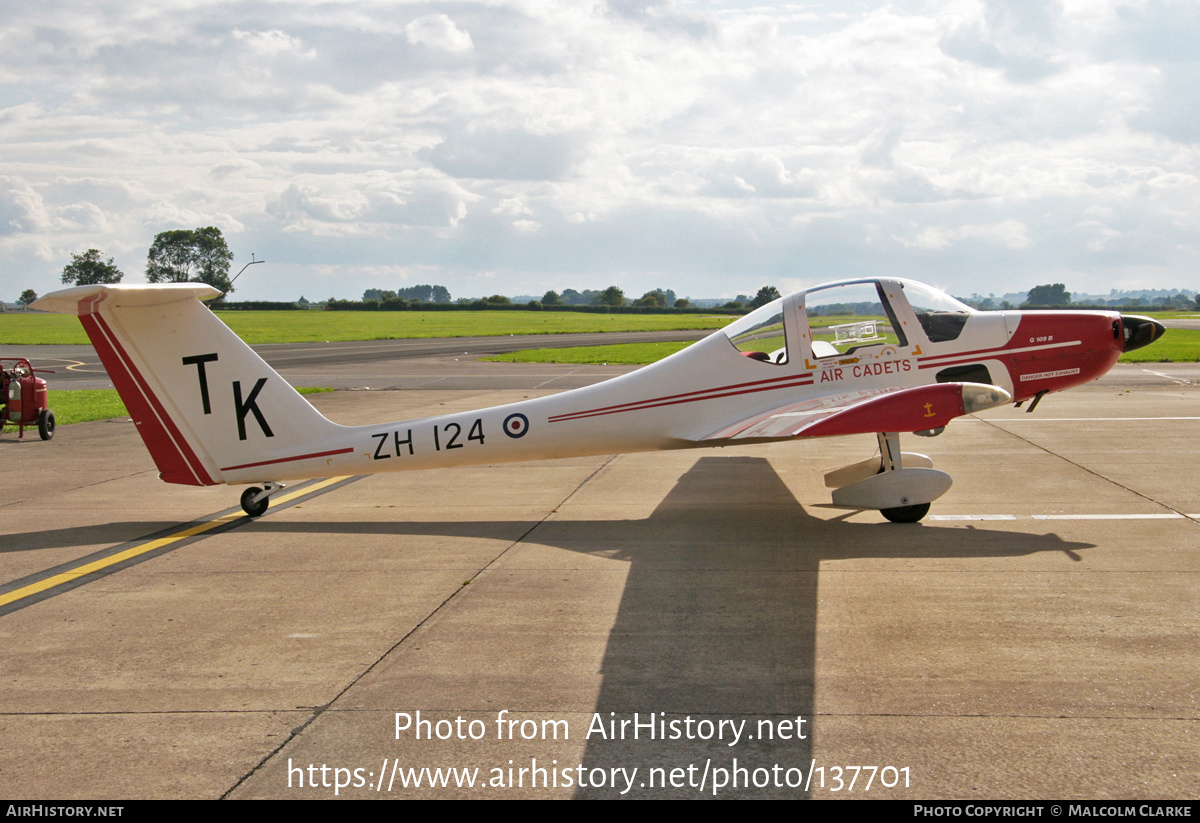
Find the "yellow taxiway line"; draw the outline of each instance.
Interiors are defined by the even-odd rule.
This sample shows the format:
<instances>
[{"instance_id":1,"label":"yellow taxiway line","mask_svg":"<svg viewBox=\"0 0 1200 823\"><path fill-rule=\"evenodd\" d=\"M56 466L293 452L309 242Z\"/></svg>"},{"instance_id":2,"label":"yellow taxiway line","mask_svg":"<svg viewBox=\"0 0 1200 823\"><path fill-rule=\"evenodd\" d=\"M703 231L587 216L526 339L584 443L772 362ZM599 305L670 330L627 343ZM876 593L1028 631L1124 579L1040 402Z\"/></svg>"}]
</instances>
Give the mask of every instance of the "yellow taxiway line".
<instances>
[{"instance_id":1,"label":"yellow taxiway line","mask_svg":"<svg viewBox=\"0 0 1200 823\"><path fill-rule=\"evenodd\" d=\"M40 593L136 557L162 548L171 544L206 532L246 516L240 512L233 512L203 523L192 526L164 537L146 542L109 556L52 576L7 593L0 596L0 607ZM273 503L283 503L312 493L331 485L347 480L349 475L330 478L274 498Z\"/></svg>"}]
</instances>

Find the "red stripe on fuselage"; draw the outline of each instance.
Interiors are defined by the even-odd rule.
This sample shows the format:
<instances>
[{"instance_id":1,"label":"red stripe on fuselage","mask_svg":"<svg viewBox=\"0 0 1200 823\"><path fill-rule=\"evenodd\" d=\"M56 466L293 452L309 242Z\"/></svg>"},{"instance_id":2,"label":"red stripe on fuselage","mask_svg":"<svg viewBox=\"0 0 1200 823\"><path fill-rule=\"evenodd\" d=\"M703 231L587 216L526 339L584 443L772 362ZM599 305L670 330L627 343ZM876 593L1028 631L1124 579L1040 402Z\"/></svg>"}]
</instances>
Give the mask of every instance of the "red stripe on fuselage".
<instances>
[{"instance_id":1,"label":"red stripe on fuselage","mask_svg":"<svg viewBox=\"0 0 1200 823\"><path fill-rule=\"evenodd\" d=\"M229 471L256 467L266 465L330 456L354 452L353 446L341 449L333 450L322 452L266 460L253 463L222 467L220 471Z\"/></svg>"},{"instance_id":2,"label":"red stripe on fuselage","mask_svg":"<svg viewBox=\"0 0 1200 823\"><path fill-rule=\"evenodd\" d=\"M772 390L808 385L813 383L811 373L737 384L661 397L553 416L547 422L559 422L630 411L639 411L647 409Z\"/></svg>"}]
</instances>

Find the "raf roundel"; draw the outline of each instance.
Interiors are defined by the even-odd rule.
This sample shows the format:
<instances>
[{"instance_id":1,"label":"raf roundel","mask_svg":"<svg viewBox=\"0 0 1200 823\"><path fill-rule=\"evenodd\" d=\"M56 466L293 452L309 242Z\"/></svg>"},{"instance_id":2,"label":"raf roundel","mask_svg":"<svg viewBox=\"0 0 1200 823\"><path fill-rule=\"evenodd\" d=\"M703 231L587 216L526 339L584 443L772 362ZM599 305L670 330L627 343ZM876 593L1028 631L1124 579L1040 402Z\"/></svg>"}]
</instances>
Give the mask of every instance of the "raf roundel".
<instances>
[{"instance_id":1,"label":"raf roundel","mask_svg":"<svg viewBox=\"0 0 1200 823\"><path fill-rule=\"evenodd\" d=\"M527 432L529 428L528 418L523 414L519 413L515 413L508 416L503 423L503 430L506 435L513 438L519 438L524 436Z\"/></svg>"}]
</instances>

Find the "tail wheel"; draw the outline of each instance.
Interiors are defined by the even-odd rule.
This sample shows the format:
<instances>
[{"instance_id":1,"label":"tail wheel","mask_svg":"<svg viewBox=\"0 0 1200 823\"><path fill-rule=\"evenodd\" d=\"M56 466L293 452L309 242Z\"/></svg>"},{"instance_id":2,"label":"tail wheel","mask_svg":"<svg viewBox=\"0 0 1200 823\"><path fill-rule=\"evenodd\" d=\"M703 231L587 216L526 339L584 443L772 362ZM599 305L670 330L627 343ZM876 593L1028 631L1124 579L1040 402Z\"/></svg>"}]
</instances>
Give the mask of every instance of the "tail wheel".
<instances>
[{"instance_id":1,"label":"tail wheel","mask_svg":"<svg viewBox=\"0 0 1200 823\"><path fill-rule=\"evenodd\" d=\"M37 423L39 434L42 440L46 441L52 439L56 426L56 420L53 411L49 409L44 409L40 412Z\"/></svg>"},{"instance_id":2,"label":"tail wheel","mask_svg":"<svg viewBox=\"0 0 1200 823\"><path fill-rule=\"evenodd\" d=\"M880 511L887 520L896 523L916 523L926 516L930 509L931 505L930 503L883 509Z\"/></svg>"},{"instance_id":3,"label":"tail wheel","mask_svg":"<svg viewBox=\"0 0 1200 823\"><path fill-rule=\"evenodd\" d=\"M269 496L263 496L260 500L254 501L256 496L263 493L263 489L256 487L250 487L243 492L240 500L241 506L246 514L250 517L255 518L262 516L267 511L269 504Z\"/></svg>"}]
</instances>

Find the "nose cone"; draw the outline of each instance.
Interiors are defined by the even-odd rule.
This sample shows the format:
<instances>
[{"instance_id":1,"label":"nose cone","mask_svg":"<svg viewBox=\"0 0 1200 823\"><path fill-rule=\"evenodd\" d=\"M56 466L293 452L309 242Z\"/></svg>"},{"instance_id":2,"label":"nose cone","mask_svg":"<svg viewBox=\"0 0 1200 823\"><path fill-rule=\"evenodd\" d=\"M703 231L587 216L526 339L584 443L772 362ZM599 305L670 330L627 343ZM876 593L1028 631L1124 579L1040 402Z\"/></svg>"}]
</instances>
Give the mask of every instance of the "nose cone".
<instances>
[{"instance_id":1,"label":"nose cone","mask_svg":"<svg viewBox=\"0 0 1200 823\"><path fill-rule=\"evenodd\" d=\"M1122 323L1124 331L1124 351L1128 352L1146 346L1160 338L1165 331L1164 325L1153 319L1141 316L1127 315L1122 315Z\"/></svg>"}]
</instances>

